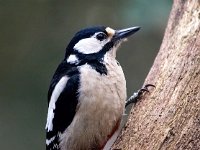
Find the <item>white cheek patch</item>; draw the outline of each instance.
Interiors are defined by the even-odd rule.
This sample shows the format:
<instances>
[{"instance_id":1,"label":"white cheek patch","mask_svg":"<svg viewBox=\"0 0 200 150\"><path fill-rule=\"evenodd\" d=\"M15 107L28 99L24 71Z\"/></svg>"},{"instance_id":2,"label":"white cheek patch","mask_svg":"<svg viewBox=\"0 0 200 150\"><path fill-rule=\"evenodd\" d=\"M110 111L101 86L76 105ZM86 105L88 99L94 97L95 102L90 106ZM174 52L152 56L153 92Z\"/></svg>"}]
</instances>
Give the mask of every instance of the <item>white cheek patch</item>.
<instances>
[{"instance_id":1,"label":"white cheek patch","mask_svg":"<svg viewBox=\"0 0 200 150\"><path fill-rule=\"evenodd\" d=\"M101 50L102 50L103 46L109 41L105 40L101 41L98 40L94 37L89 37L91 38L86 38L79 41L74 47L74 49L75 49L79 52L85 54L97 53L98 52Z\"/></svg>"},{"instance_id":2,"label":"white cheek patch","mask_svg":"<svg viewBox=\"0 0 200 150\"><path fill-rule=\"evenodd\" d=\"M67 76L63 76L65 77L62 77L55 87L52 93L51 98L49 104L48 110L47 121L45 129L47 129L47 131L52 131L53 127L53 123L54 113L53 111L55 110L55 106L56 102L59 97L61 93L64 89L66 85L69 78Z\"/></svg>"},{"instance_id":3,"label":"white cheek patch","mask_svg":"<svg viewBox=\"0 0 200 150\"><path fill-rule=\"evenodd\" d=\"M77 64L79 62L78 58L74 55L70 55L67 60L68 63L73 64Z\"/></svg>"}]
</instances>

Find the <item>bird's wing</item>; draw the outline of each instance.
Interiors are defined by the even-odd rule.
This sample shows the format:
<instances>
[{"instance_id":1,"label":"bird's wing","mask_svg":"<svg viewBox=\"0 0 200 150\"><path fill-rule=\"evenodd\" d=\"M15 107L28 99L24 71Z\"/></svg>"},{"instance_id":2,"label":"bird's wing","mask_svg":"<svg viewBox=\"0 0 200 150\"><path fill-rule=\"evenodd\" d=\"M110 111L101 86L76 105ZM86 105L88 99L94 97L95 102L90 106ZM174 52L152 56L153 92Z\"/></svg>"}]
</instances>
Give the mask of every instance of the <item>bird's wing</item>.
<instances>
[{"instance_id":1,"label":"bird's wing","mask_svg":"<svg viewBox=\"0 0 200 150\"><path fill-rule=\"evenodd\" d=\"M73 119L75 114L78 101L77 97L78 97L79 74L77 67L70 67L70 70L68 66L66 64L64 69L62 66L64 64L60 64L54 75L49 89L48 96L48 100L49 104L47 120L46 129L47 134L46 135L46 144L47 150L52 149L59 149L59 134L64 132L66 128L70 125Z\"/></svg>"}]
</instances>

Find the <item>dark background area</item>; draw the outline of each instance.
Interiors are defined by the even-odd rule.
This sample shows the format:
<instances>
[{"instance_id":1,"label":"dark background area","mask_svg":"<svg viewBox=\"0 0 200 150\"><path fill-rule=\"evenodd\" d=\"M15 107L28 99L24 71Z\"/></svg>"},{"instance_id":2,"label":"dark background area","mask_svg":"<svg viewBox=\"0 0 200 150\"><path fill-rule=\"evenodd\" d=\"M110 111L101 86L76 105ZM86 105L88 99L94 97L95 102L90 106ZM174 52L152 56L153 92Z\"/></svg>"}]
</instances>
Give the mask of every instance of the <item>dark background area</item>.
<instances>
[{"instance_id":1,"label":"dark background area","mask_svg":"<svg viewBox=\"0 0 200 150\"><path fill-rule=\"evenodd\" d=\"M128 96L134 91L141 87L148 72L159 49L167 22L172 3L171 1L167 1L153 0L149 1L143 0L111 0L92 1L86 0L82 1L74 0L72 1L62 0L0 0L0 143L1 149L9 150L13 149L18 150L41 150L45 149L45 128L47 109L47 93L50 80L57 66L64 57L65 49L69 41L77 31L88 26L103 25L118 29L134 26L142 26L141 30L129 39L129 41L123 44L118 52L117 58L123 68L127 80Z\"/></svg>"}]
</instances>

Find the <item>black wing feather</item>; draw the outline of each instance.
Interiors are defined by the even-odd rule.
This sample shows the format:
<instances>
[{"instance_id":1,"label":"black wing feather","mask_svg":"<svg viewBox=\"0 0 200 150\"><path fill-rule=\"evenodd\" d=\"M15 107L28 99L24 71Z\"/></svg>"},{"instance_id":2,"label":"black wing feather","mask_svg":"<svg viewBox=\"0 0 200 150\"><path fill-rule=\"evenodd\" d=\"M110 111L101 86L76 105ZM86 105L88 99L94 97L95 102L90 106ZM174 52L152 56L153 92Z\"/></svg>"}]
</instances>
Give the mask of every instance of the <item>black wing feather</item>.
<instances>
[{"instance_id":1,"label":"black wing feather","mask_svg":"<svg viewBox=\"0 0 200 150\"><path fill-rule=\"evenodd\" d=\"M78 103L78 96L79 76L79 72L76 66L73 66L68 64L64 62L62 62L58 67L55 73L51 82L48 94L48 103L49 103L52 93L56 85L62 77L66 75L69 78L66 85L64 89L61 93L56 102L55 106L53 122L53 130L48 132L47 130L46 138L49 140L53 137L55 137L50 144L46 146L47 150L53 149L51 150L59 150L59 139L58 134L64 132L66 128L70 125L73 119L76 112L76 108Z\"/></svg>"}]
</instances>

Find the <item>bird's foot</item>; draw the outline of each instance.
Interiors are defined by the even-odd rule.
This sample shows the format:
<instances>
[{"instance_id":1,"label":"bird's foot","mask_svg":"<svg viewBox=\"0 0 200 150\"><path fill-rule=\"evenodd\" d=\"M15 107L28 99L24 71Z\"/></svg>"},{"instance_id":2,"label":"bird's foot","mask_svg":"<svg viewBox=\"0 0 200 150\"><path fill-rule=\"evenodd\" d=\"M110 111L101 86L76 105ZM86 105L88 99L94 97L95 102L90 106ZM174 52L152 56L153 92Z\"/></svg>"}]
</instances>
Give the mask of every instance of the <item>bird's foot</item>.
<instances>
[{"instance_id":1,"label":"bird's foot","mask_svg":"<svg viewBox=\"0 0 200 150\"><path fill-rule=\"evenodd\" d=\"M126 102L125 106L126 108L129 104L133 103L136 103L141 97L145 92L149 92L148 86L149 87L154 87L155 89L155 85L150 84L146 84L143 88L139 89L138 91L133 93L133 94Z\"/></svg>"}]
</instances>

